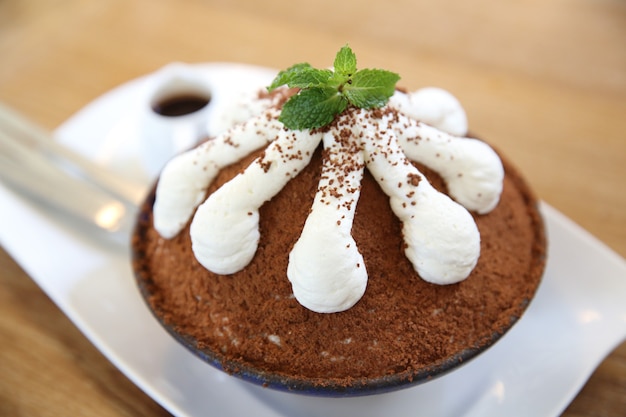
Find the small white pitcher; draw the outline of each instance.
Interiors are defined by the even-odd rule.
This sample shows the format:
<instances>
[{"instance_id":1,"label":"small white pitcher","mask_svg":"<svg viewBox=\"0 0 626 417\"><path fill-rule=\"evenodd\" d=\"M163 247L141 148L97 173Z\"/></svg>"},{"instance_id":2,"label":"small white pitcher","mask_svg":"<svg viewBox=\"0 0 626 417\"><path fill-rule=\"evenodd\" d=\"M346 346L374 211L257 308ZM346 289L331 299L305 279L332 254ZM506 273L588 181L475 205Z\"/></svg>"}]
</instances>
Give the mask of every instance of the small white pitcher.
<instances>
[{"instance_id":1,"label":"small white pitcher","mask_svg":"<svg viewBox=\"0 0 626 417\"><path fill-rule=\"evenodd\" d=\"M192 65L180 63L172 63L159 70L148 81L147 95L142 115L140 146L140 158L148 175L152 178L157 176L167 161L177 154L191 148L199 142L207 137L207 122L211 108L211 90L208 82L200 70Z\"/></svg>"}]
</instances>

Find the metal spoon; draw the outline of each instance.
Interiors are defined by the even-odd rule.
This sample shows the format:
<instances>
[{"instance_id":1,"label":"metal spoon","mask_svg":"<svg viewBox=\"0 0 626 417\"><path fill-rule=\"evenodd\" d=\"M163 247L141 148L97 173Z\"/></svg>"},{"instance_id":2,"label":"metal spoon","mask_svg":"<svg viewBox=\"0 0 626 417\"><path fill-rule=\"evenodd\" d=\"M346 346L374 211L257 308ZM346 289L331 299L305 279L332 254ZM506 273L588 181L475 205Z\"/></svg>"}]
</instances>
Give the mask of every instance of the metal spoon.
<instances>
[{"instance_id":1,"label":"metal spoon","mask_svg":"<svg viewBox=\"0 0 626 417\"><path fill-rule=\"evenodd\" d=\"M6 106L0 103L0 179L2 184L10 187L21 195L42 206L52 213L60 214L81 224L104 232L117 240L127 240L128 232L134 222L134 214L145 193L145 186L119 176L60 145L44 130Z\"/></svg>"}]
</instances>

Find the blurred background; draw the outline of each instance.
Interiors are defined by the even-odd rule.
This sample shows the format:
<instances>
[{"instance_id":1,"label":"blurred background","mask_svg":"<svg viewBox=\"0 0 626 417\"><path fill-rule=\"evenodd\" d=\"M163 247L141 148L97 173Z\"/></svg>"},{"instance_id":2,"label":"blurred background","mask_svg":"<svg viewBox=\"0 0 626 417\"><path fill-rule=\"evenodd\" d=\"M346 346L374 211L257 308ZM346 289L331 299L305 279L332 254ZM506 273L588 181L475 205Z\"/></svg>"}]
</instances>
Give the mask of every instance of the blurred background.
<instances>
[{"instance_id":1,"label":"blurred background","mask_svg":"<svg viewBox=\"0 0 626 417\"><path fill-rule=\"evenodd\" d=\"M280 69L305 60L316 66L331 65L336 49L347 42L356 53L362 67L383 67L402 74L400 84L410 89L440 85L455 94L465 106L471 130L490 141L520 167L539 196L598 237L622 256L626 256L626 4L623 0L467 1L457 0L317 1L285 0L0 0L0 99L51 131L98 96L125 82L173 62L241 62ZM0 415L48 415L45 410L63 404L76 415L168 415L109 364L53 305L4 251L0 251ZM571 416L597 415L598 402L613 404L614 410L626 410L626 345L622 344L601 366L564 415ZM58 381L70 381L65 389Z\"/></svg>"}]
</instances>

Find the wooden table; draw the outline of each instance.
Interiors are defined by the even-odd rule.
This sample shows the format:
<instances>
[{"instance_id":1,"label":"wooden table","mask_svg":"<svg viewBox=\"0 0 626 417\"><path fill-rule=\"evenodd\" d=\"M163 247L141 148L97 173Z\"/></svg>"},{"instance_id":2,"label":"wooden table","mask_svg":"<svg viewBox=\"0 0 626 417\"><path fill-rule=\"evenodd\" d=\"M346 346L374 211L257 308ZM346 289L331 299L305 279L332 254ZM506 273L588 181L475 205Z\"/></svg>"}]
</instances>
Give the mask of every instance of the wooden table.
<instances>
[{"instance_id":1,"label":"wooden table","mask_svg":"<svg viewBox=\"0 0 626 417\"><path fill-rule=\"evenodd\" d=\"M317 66L329 65L337 49L348 41L364 66L389 68L403 75L402 84L410 88L430 85L443 86L460 98L468 112L471 128L493 142L520 166L540 197L583 226L624 257L626 253L626 3L621 0L552 0L529 2L391 0L387 2L270 0L188 1L164 0L54 1L4 0L0 2L0 99L51 130L90 101L122 82L155 70L169 62L236 61L280 68L305 60ZM49 415L136 416L168 414L116 370L80 333L4 251L0 249L0 415ZM600 366L563 415L567 416L623 416L626 411L626 343L621 344Z\"/></svg>"}]
</instances>

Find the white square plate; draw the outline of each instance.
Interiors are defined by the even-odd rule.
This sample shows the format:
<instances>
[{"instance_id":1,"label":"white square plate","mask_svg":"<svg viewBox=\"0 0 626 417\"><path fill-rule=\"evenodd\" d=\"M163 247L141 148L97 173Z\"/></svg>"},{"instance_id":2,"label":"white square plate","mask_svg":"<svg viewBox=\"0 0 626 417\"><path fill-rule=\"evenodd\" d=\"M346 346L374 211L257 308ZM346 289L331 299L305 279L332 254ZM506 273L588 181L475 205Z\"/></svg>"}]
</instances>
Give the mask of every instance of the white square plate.
<instances>
[{"instance_id":1,"label":"white square plate","mask_svg":"<svg viewBox=\"0 0 626 417\"><path fill-rule=\"evenodd\" d=\"M267 390L225 375L196 358L166 333L148 311L136 287L129 260L128 248L114 248L84 234L0 186L0 243L104 355L143 390L172 413L179 416L230 416L253 415L260 417L295 416L340 416L420 415L432 417L445 416L556 416L560 414L604 357L626 337L626 264L623 259L554 209L543 203L541 207L548 229L549 259L544 279L535 298L522 318L494 347L459 369L432 382L397 392L369 397L342 399L320 399ZM59 128L55 136L64 144L113 170L132 176L148 185L151 181L137 162L137 117L152 79L151 74L116 88L88 105ZM199 64L214 87L214 105L221 105L233 97L238 88L268 84L275 72L269 69L233 64Z\"/></svg>"}]
</instances>

